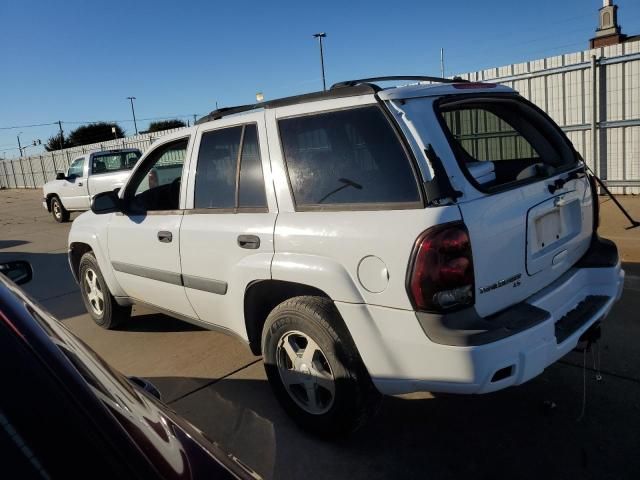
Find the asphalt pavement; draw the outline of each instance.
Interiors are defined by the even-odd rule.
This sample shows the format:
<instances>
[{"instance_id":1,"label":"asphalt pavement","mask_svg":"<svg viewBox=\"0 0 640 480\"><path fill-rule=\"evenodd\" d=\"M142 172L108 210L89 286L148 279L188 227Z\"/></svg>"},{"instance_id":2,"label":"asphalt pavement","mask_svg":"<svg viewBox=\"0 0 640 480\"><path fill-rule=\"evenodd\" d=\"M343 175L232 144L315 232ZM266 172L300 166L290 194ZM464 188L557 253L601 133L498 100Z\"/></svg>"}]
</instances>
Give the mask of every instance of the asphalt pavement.
<instances>
[{"instance_id":1,"label":"asphalt pavement","mask_svg":"<svg viewBox=\"0 0 640 480\"><path fill-rule=\"evenodd\" d=\"M300 431L280 409L267 384L260 358L253 356L239 340L136 307L131 321L118 331L105 331L94 325L85 310L67 263L66 242L71 223L58 225L42 207L40 190L1 190L0 195L0 260L25 259L33 262L35 279L24 288L110 363L125 374L146 377L158 386L166 403L195 424L211 438L268 479L455 478L470 475L477 479L520 478L630 478L640 478L640 277L640 229L625 230L625 220L610 201L601 198L602 220L600 234L617 242L627 275L623 297L603 325L603 336L598 349L585 355L573 352L524 385L481 396L461 396L423 393L385 399L378 416L366 427L339 442L321 441ZM640 219L640 197L623 197L622 202ZM602 373L599 381L594 366Z\"/></svg>"}]
</instances>

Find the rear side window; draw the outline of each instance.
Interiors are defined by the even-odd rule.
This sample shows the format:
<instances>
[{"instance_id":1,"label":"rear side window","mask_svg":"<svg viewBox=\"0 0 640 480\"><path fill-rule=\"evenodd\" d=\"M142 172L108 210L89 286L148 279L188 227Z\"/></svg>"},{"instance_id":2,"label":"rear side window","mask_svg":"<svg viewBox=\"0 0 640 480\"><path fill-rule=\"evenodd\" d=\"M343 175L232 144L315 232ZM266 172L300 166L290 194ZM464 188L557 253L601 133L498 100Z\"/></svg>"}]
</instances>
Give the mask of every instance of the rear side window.
<instances>
[{"instance_id":1,"label":"rear side window","mask_svg":"<svg viewBox=\"0 0 640 480\"><path fill-rule=\"evenodd\" d=\"M195 208L234 208L235 202L236 168L242 130L241 126L207 132L202 135L198 157L197 169L195 183L195 195L194 204Z\"/></svg>"},{"instance_id":2,"label":"rear side window","mask_svg":"<svg viewBox=\"0 0 640 480\"><path fill-rule=\"evenodd\" d=\"M372 106L285 119L279 121L280 134L290 181L297 206L308 206L382 204L418 204L421 200L415 176L408 157L399 139L380 108Z\"/></svg>"},{"instance_id":3,"label":"rear side window","mask_svg":"<svg viewBox=\"0 0 640 480\"><path fill-rule=\"evenodd\" d=\"M532 181L554 175L557 171L573 166L576 162L576 158L569 142L552 122L525 102L512 98L492 98L472 98L452 101L441 106L440 113L447 129L451 147L460 164L470 177L483 189L494 189L521 182Z\"/></svg>"},{"instance_id":4,"label":"rear side window","mask_svg":"<svg viewBox=\"0 0 640 480\"><path fill-rule=\"evenodd\" d=\"M117 153L113 153L94 155L92 159L92 173L94 174L108 173L123 170L127 170L132 168L140 157L139 152L121 152Z\"/></svg>"},{"instance_id":5,"label":"rear side window","mask_svg":"<svg viewBox=\"0 0 640 480\"><path fill-rule=\"evenodd\" d=\"M267 208L264 180L258 141L257 126L253 124L246 125L221 129L204 133L201 139L196 173L194 208L232 209L253 208Z\"/></svg>"}]
</instances>

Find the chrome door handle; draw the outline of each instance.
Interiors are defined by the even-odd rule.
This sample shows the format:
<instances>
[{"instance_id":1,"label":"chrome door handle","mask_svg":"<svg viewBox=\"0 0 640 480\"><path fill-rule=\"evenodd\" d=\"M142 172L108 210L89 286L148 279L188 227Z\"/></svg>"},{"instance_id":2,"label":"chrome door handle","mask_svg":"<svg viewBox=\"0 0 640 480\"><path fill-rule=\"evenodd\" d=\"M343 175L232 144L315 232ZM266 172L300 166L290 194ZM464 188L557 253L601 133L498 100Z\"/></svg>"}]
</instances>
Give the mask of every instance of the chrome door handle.
<instances>
[{"instance_id":1,"label":"chrome door handle","mask_svg":"<svg viewBox=\"0 0 640 480\"><path fill-rule=\"evenodd\" d=\"M250 249L258 249L260 246L260 238L255 235L239 235L237 239L237 243L241 248Z\"/></svg>"},{"instance_id":2,"label":"chrome door handle","mask_svg":"<svg viewBox=\"0 0 640 480\"><path fill-rule=\"evenodd\" d=\"M83 182L79 182L78 185L79 186L83 186Z\"/></svg>"},{"instance_id":3,"label":"chrome door handle","mask_svg":"<svg viewBox=\"0 0 640 480\"><path fill-rule=\"evenodd\" d=\"M159 231L157 235L158 240L163 243L168 243L172 242L172 233L168 231Z\"/></svg>"}]
</instances>

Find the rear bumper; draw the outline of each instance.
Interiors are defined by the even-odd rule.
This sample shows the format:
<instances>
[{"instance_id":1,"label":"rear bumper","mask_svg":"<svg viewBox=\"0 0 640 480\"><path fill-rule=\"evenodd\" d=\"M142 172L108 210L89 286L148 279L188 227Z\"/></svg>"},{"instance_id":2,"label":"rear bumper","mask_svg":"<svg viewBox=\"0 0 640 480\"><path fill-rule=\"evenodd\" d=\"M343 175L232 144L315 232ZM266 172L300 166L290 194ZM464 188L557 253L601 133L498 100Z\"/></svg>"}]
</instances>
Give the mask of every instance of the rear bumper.
<instances>
[{"instance_id":1,"label":"rear bumper","mask_svg":"<svg viewBox=\"0 0 640 480\"><path fill-rule=\"evenodd\" d=\"M45 210L50 211L49 203L46 198L43 198L42 201L42 205Z\"/></svg>"},{"instance_id":2,"label":"rear bumper","mask_svg":"<svg viewBox=\"0 0 640 480\"><path fill-rule=\"evenodd\" d=\"M597 322L604 319L622 294L624 279L624 272L617 261L614 266L591 266L592 268L573 268L547 287L526 300L525 305L533 312L544 312L544 318L536 317L527 328L494 341L477 345L449 345L435 342L426 335L413 313L380 307L343 304L336 303L344 318L376 387L384 394L399 394L420 391L460 393L484 393L523 383L538 375L547 367L575 348L584 332Z\"/></svg>"}]
</instances>

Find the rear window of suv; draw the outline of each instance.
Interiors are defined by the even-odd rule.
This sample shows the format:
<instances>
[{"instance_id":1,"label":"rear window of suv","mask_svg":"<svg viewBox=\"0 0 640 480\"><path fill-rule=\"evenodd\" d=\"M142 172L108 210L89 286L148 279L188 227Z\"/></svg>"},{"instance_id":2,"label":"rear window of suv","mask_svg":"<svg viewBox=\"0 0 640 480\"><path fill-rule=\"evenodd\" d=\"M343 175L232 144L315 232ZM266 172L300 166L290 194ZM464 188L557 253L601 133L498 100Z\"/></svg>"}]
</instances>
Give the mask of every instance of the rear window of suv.
<instances>
[{"instance_id":1,"label":"rear window of suv","mask_svg":"<svg viewBox=\"0 0 640 480\"><path fill-rule=\"evenodd\" d=\"M576 164L576 155L568 140L555 124L538 110L521 99L502 97L461 98L443 102L440 106L439 110L455 156L468 177L482 190L501 189L508 186L551 176Z\"/></svg>"},{"instance_id":2,"label":"rear window of suv","mask_svg":"<svg viewBox=\"0 0 640 480\"><path fill-rule=\"evenodd\" d=\"M290 182L297 208L323 208L327 206L342 207L353 205L357 209L369 205L375 208L401 208L421 206L421 199L415 175L410 160L397 135L379 107L371 106L282 119L278 123Z\"/></svg>"}]
</instances>

